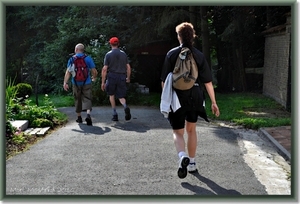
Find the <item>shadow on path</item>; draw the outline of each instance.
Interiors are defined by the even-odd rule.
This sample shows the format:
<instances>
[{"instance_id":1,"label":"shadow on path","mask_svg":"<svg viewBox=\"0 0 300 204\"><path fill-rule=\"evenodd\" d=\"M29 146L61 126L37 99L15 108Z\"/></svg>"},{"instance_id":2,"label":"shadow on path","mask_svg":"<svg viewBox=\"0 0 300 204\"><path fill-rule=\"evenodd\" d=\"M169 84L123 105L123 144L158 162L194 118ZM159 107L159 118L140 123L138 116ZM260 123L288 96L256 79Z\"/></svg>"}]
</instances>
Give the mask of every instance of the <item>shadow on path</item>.
<instances>
[{"instance_id":1,"label":"shadow on path","mask_svg":"<svg viewBox=\"0 0 300 204\"><path fill-rule=\"evenodd\" d=\"M190 174L194 176L200 181L206 184L212 191L206 189L198 186L196 185L192 185L187 182L183 182L181 183L182 187L183 187L192 191L196 194L194 195L242 195L238 191L230 189L229 190L222 187L217 184L211 180L202 176L197 172L195 173Z\"/></svg>"},{"instance_id":2,"label":"shadow on path","mask_svg":"<svg viewBox=\"0 0 300 204\"><path fill-rule=\"evenodd\" d=\"M113 127L120 130L127 131L132 131L142 133L144 133L150 130L150 127L147 125L141 122L140 123L136 121L133 122L131 121L127 122L117 122L111 126Z\"/></svg>"},{"instance_id":3,"label":"shadow on path","mask_svg":"<svg viewBox=\"0 0 300 204\"><path fill-rule=\"evenodd\" d=\"M103 127L102 129L102 127L94 126L95 125L91 126L87 126L86 124L78 124L79 128L80 126L80 130L78 129L72 129L72 131L86 134L91 134L102 135L106 133L111 131L111 128L107 127Z\"/></svg>"}]
</instances>

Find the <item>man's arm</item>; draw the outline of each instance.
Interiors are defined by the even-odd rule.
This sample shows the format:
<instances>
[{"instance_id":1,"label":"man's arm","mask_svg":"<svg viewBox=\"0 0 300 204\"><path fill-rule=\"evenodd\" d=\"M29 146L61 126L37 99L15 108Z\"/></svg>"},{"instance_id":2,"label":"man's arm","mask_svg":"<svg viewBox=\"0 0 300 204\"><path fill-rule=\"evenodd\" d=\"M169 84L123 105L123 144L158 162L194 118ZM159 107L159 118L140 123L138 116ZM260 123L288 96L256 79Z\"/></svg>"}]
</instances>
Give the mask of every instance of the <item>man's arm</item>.
<instances>
[{"instance_id":1,"label":"man's arm","mask_svg":"<svg viewBox=\"0 0 300 204\"><path fill-rule=\"evenodd\" d=\"M65 91L68 91L69 88L68 83L69 79L71 75L71 74L68 70L68 68L65 73L63 87Z\"/></svg>"},{"instance_id":2,"label":"man's arm","mask_svg":"<svg viewBox=\"0 0 300 204\"><path fill-rule=\"evenodd\" d=\"M212 112L215 116L219 117L220 113L219 109L217 105L216 99L215 98L215 94L212 82L207 83L203 84L205 85L206 89L211 100L211 106Z\"/></svg>"},{"instance_id":3,"label":"man's arm","mask_svg":"<svg viewBox=\"0 0 300 204\"><path fill-rule=\"evenodd\" d=\"M128 64L126 65L127 69L127 75L126 82L129 83L130 81L131 72L131 68L130 64Z\"/></svg>"},{"instance_id":4,"label":"man's arm","mask_svg":"<svg viewBox=\"0 0 300 204\"><path fill-rule=\"evenodd\" d=\"M106 79L108 66L106 65L104 65L102 69L101 75L102 79L101 86L102 91L106 90L105 89L105 81Z\"/></svg>"},{"instance_id":5,"label":"man's arm","mask_svg":"<svg viewBox=\"0 0 300 204\"><path fill-rule=\"evenodd\" d=\"M95 68L93 68L91 69L92 81L95 81L97 77L98 73L97 69Z\"/></svg>"}]
</instances>

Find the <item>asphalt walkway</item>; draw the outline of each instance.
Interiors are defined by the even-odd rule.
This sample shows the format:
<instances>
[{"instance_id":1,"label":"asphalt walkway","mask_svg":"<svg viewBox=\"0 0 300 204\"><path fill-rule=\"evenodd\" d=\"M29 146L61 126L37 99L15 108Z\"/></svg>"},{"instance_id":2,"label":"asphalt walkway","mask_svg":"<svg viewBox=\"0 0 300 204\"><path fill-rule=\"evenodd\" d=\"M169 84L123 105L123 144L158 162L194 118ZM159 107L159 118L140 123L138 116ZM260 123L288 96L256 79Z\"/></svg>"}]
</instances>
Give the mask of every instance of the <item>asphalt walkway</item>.
<instances>
[{"instance_id":1,"label":"asphalt walkway","mask_svg":"<svg viewBox=\"0 0 300 204\"><path fill-rule=\"evenodd\" d=\"M92 112L93 126L88 126L84 123L76 124L74 108L61 108L60 110L69 116L69 122L63 127L55 131L33 146L29 150L6 161L6 195L13 195L203 195L207 196L224 195L228 196L251 195L269 195L266 186L259 181L254 170L245 160L245 149L241 148L239 135L230 128L218 126L201 120L197 123L198 145L196 160L199 172L195 174L190 174L184 179L178 179L177 174L177 163L178 159L173 142L171 129L168 122L156 108L146 107L131 107L132 118L129 122L124 120L124 112L120 106L117 110L119 114L119 122L111 121L111 107L95 107Z\"/></svg>"}]
</instances>

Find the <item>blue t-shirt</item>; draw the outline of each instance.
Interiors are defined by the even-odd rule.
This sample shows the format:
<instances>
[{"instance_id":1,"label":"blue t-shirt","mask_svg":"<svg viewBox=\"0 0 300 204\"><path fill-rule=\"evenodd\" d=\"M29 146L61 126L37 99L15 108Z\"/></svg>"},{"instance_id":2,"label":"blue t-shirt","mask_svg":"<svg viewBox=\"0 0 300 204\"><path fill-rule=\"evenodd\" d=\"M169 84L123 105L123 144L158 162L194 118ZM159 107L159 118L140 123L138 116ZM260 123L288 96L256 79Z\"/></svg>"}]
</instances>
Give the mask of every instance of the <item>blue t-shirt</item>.
<instances>
[{"instance_id":1,"label":"blue t-shirt","mask_svg":"<svg viewBox=\"0 0 300 204\"><path fill-rule=\"evenodd\" d=\"M91 81L90 70L93 68L95 68L95 65L93 60L90 56L86 56L88 57L84 57L86 58L84 59L89 70L87 79L85 83L86 84L91 84L92 80ZM71 57L68 61L67 66L68 68L71 64L73 59ZM80 57L84 55L84 53L77 53L76 56ZM79 86L83 85L84 82L77 82L75 83ZM72 76L72 84L75 84L74 78Z\"/></svg>"}]
</instances>

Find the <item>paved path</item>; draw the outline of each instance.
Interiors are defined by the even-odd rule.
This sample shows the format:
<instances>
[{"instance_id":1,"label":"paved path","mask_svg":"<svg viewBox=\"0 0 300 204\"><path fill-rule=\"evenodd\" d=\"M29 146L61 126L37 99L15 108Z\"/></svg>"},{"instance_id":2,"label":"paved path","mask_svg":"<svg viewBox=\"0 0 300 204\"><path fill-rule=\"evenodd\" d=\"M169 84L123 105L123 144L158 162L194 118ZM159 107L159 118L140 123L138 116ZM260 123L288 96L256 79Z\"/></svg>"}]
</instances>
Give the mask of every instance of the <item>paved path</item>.
<instances>
[{"instance_id":1,"label":"paved path","mask_svg":"<svg viewBox=\"0 0 300 204\"><path fill-rule=\"evenodd\" d=\"M60 110L69 116L69 122L63 127L52 133L25 152L6 161L6 195L13 195L203 195L207 196L224 195L236 196L241 195L266 195L271 194L290 195L290 183L287 179L285 163L267 141L260 138L257 133L228 127L223 127L199 120L197 124L198 142L196 161L198 165L199 173L194 175L190 174L184 179L178 179L177 174L177 156L173 142L171 129L168 122L156 108L144 107L131 107L132 119L126 123L124 119L124 111L118 106L119 122L111 121L111 109L107 107L95 107L92 112L93 126L86 126L86 124L76 124L75 119L74 108L61 108ZM269 168L264 170L266 163Z\"/></svg>"}]
</instances>

